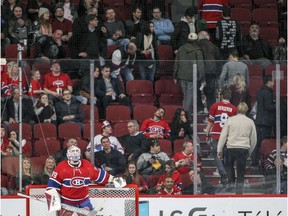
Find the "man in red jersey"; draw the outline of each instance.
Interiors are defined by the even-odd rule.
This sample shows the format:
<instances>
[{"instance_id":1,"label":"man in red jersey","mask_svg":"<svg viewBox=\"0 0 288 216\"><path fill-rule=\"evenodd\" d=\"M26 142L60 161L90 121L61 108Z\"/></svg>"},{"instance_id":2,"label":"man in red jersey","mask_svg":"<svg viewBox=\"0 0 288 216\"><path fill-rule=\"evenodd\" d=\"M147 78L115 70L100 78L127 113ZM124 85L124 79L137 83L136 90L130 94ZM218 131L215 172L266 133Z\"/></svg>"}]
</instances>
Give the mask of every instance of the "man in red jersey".
<instances>
[{"instance_id":1,"label":"man in red jersey","mask_svg":"<svg viewBox=\"0 0 288 216\"><path fill-rule=\"evenodd\" d=\"M68 74L61 72L61 69L59 61L55 60L51 62L51 68L50 66L51 72L46 74L45 73L43 87L44 91L48 94L49 100L53 100L53 102L57 102L62 96L62 94L63 90L67 89L71 92L73 91L72 87L72 83L70 78Z\"/></svg>"},{"instance_id":2,"label":"man in red jersey","mask_svg":"<svg viewBox=\"0 0 288 216\"><path fill-rule=\"evenodd\" d=\"M175 187L174 186L174 180L171 178L173 177L167 176L164 180L163 186L165 187L163 189L158 191L158 195L181 195L181 192L179 188Z\"/></svg>"},{"instance_id":3,"label":"man in red jersey","mask_svg":"<svg viewBox=\"0 0 288 216\"><path fill-rule=\"evenodd\" d=\"M221 182L222 184L226 184L228 179L227 178L227 173L224 167L222 160L217 157L217 147L219 138L223 127L228 118L237 114L237 108L228 101L231 99L231 90L229 89L224 89L222 92L222 101L214 103L211 107L209 113L208 123L206 128L206 132L207 142L209 142L209 138L211 138L212 150L213 156L218 170L221 177Z\"/></svg>"},{"instance_id":4,"label":"man in red jersey","mask_svg":"<svg viewBox=\"0 0 288 216\"><path fill-rule=\"evenodd\" d=\"M81 151L78 147L73 145L67 151L67 156L68 160L65 160L59 163L54 170L48 182L47 190L56 189L60 195L61 199L61 203L79 208L83 208L89 211L95 210L90 201L89 196L89 182L94 181L98 184L103 185L109 182L113 182L114 177L101 168L102 169L97 168L87 160L80 158ZM70 216L74 215L74 213L61 208L60 216Z\"/></svg>"},{"instance_id":5,"label":"man in red jersey","mask_svg":"<svg viewBox=\"0 0 288 216\"><path fill-rule=\"evenodd\" d=\"M162 138L169 138L171 130L169 125L166 120L163 119L164 114L165 116L165 111L163 108L159 108L154 114L154 117L152 118L146 119L142 124L140 129L146 137L147 138L153 138L157 139Z\"/></svg>"}]
</instances>

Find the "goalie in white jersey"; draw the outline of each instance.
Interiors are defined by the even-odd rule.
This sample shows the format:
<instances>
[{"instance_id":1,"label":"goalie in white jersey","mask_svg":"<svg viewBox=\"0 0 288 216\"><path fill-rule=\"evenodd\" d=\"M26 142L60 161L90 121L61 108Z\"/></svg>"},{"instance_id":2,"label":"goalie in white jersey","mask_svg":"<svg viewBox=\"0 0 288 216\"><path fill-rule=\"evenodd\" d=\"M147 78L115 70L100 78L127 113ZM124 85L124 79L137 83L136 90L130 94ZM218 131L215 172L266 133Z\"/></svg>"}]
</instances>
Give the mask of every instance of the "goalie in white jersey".
<instances>
[{"instance_id":1,"label":"goalie in white jersey","mask_svg":"<svg viewBox=\"0 0 288 216\"><path fill-rule=\"evenodd\" d=\"M47 199L48 201L48 208L52 207L52 210L60 210L58 215L63 216L75 215L74 211L69 211L65 209L61 208L61 205L55 209L51 206L53 200L58 199L59 204L60 202L59 200L61 196L61 203L67 205L85 209L89 212L95 212L89 198L89 183L94 180L96 184L104 185L110 182L115 183L115 178L104 170L97 168L87 160L80 158L81 152L79 148L75 146L71 146L67 151L67 156L68 160L63 161L58 164L54 170L48 182L47 192L46 196L51 198L51 200ZM115 187L123 187L126 185L125 180L117 178L118 185L115 185ZM57 191L56 196L51 197L49 190L53 189Z\"/></svg>"}]
</instances>

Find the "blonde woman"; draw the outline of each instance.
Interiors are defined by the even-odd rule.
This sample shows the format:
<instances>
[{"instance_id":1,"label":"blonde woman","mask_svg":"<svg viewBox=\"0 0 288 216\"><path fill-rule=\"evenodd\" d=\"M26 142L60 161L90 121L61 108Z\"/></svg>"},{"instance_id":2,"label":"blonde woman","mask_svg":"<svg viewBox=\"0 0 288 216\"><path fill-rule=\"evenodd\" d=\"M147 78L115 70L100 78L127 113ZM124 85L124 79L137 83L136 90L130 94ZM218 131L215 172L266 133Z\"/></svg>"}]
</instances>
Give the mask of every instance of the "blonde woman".
<instances>
[{"instance_id":1,"label":"blonde woman","mask_svg":"<svg viewBox=\"0 0 288 216\"><path fill-rule=\"evenodd\" d=\"M56 163L55 159L51 156L50 156L46 159L45 164L43 170L37 177L37 184L43 184L47 185L48 181L51 176L54 169L55 169Z\"/></svg>"},{"instance_id":2,"label":"blonde woman","mask_svg":"<svg viewBox=\"0 0 288 216\"><path fill-rule=\"evenodd\" d=\"M26 188L26 187L31 184L34 184L36 175L32 173L32 164L30 158L26 157L22 160L22 188L24 193ZM17 190L19 190L19 174L17 174L15 178L16 191Z\"/></svg>"},{"instance_id":3,"label":"blonde woman","mask_svg":"<svg viewBox=\"0 0 288 216\"><path fill-rule=\"evenodd\" d=\"M12 61L8 63L7 66L8 77L9 77L6 81L7 83L3 84L8 86L10 94L12 89L17 86L18 88L19 84L19 68L16 62L14 61ZM27 94L28 93L27 88L27 83L25 78L23 76L22 81L22 88L23 94Z\"/></svg>"},{"instance_id":4,"label":"blonde woman","mask_svg":"<svg viewBox=\"0 0 288 216\"><path fill-rule=\"evenodd\" d=\"M239 103L244 102L250 107L250 102L248 89L246 85L244 77L240 74L236 74L233 78L233 81L229 88L231 88L230 89L232 93L230 101L230 103L237 107Z\"/></svg>"}]
</instances>

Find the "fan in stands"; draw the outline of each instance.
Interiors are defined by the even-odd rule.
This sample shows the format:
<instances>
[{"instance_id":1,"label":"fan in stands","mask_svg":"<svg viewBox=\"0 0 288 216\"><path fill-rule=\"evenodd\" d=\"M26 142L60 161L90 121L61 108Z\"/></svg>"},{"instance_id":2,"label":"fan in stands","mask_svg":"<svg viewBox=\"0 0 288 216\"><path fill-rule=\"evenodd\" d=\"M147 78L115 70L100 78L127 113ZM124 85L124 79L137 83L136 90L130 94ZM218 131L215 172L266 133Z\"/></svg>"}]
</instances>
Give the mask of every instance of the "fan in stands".
<instances>
[{"instance_id":1,"label":"fan in stands","mask_svg":"<svg viewBox=\"0 0 288 216\"><path fill-rule=\"evenodd\" d=\"M94 208L91 203L89 197L88 188L90 181L94 180L98 184L103 185L112 182L115 187L124 187L126 184L124 179L115 178L104 170L95 167L87 160L80 158L81 152L79 148L75 146L71 146L67 151L67 156L68 160L65 160L59 163L53 172L48 182L47 190L56 189L59 194L61 194L61 203L71 205L77 207L83 208L89 211L94 211ZM65 216L74 215L72 211L67 210L58 208L61 216Z\"/></svg>"}]
</instances>

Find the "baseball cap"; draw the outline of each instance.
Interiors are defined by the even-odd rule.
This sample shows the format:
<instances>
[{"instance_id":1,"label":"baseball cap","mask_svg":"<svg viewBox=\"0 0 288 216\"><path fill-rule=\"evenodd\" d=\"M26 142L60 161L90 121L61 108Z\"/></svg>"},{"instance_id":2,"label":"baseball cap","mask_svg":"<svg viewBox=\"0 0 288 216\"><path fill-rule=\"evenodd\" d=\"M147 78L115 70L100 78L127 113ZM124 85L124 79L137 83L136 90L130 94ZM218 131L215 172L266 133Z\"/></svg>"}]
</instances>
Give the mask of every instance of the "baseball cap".
<instances>
[{"instance_id":1,"label":"baseball cap","mask_svg":"<svg viewBox=\"0 0 288 216\"><path fill-rule=\"evenodd\" d=\"M110 122L106 120L104 121L103 122L101 127L102 129L108 126L110 126Z\"/></svg>"},{"instance_id":2,"label":"baseball cap","mask_svg":"<svg viewBox=\"0 0 288 216\"><path fill-rule=\"evenodd\" d=\"M53 64L60 64L60 61L58 60L52 60L50 64L51 67Z\"/></svg>"}]
</instances>

